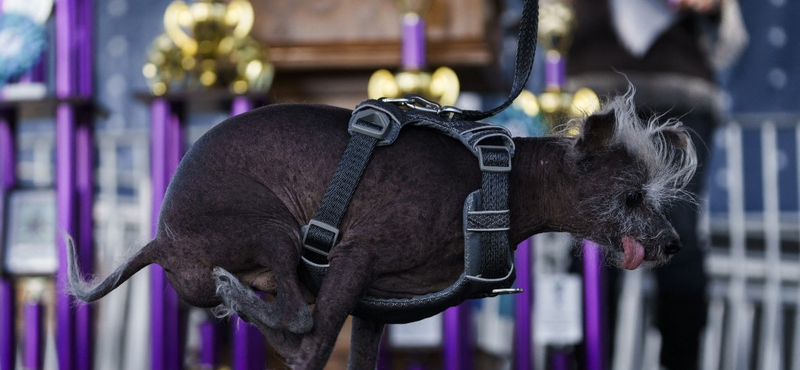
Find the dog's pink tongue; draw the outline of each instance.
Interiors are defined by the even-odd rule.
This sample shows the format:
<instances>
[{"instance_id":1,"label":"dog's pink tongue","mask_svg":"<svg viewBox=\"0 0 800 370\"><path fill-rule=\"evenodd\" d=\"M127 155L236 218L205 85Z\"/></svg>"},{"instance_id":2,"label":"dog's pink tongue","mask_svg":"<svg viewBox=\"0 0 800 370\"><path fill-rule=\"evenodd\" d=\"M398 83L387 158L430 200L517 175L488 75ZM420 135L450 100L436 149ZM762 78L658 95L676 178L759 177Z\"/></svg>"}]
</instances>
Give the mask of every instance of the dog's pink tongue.
<instances>
[{"instance_id":1,"label":"dog's pink tongue","mask_svg":"<svg viewBox=\"0 0 800 370\"><path fill-rule=\"evenodd\" d=\"M622 241L625 258L623 262L623 266L625 269L632 270L636 269L642 262L645 254L643 246L633 238L627 236L623 236Z\"/></svg>"}]
</instances>

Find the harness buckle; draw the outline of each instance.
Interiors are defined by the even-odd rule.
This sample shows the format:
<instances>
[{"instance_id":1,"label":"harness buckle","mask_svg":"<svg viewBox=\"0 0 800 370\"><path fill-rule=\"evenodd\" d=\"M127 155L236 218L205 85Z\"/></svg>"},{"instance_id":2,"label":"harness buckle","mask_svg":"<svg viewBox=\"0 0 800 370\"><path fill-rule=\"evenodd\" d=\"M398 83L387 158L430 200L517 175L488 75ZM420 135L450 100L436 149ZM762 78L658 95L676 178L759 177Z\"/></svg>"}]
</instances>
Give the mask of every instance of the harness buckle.
<instances>
[{"instance_id":1,"label":"harness buckle","mask_svg":"<svg viewBox=\"0 0 800 370\"><path fill-rule=\"evenodd\" d=\"M401 98L382 98L381 101L394 104L400 105L411 109L429 113L432 113L443 117L452 118L456 115L462 114L463 110L454 106L443 106L435 102L414 94Z\"/></svg>"},{"instance_id":2,"label":"harness buckle","mask_svg":"<svg viewBox=\"0 0 800 370\"><path fill-rule=\"evenodd\" d=\"M305 228L303 235L302 243L304 248L321 256L327 258L330 250L331 250L338 240L340 230L333 226L315 219L312 219ZM316 228L333 235L316 235L321 237L320 239L314 235L309 236L312 228ZM315 230L314 233L316 234L319 232ZM322 240L323 237L329 240Z\"/></svg>"},{"instance_id":3,"label":"harness buckle","mask_svg":"<svg viewBox=\"0 0 800 370\"><path fill-rule=\"evenodd\" d=\"M510 172L512 167L511 152L509 148L505 146L485 145L477 145L477 155L479 160L480 170L483 172ZM490 153L499 154L498 152L502 152L503 157L506 161L506 163L500 164L489 164L493 161L485 156Z\"/></svg>"},{"instance_id":4,"label":"harness buckle","mask_svg":"<svg viewBox=\"0 0 800 370\"><path fill-rule=\"evenodd\" d=\"M391 122L390 118L384 113L374 109L366 109L359 112L351 119L350 128L353 133L357 133L381 140L387 136Z\"/></svg>"}]
</instances>

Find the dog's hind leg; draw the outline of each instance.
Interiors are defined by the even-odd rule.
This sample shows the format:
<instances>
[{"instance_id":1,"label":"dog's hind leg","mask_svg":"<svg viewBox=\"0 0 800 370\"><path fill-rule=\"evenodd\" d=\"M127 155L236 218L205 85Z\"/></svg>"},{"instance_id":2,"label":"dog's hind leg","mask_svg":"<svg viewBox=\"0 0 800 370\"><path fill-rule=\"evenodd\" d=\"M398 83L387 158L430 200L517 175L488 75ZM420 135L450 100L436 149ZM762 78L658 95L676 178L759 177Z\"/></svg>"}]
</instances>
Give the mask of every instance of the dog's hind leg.
<instances>
[{"instance_id":1,"label":"dog's hind leg","mask_svg":"<svg viewBox=\"0 0 800 370\"><path fill-rule=\"evenodd\" d=\"M293 304L288 305L279 298L272 302L266 302L248 287L244 285L233 275L220 267L215 267L213 273L217 289L217 295L223 302L222 307L215 308L215 313L219 315L225 315L227 310L232 310L241 318L257 327L265 336L267 340L282 356L287 357L294 355L299 347L302 334L311 330L312 322L307 306L297 307ZM292 313L301 316L295 320L284 320L287 316L287 310L298 310L305 310L305 318L302 312Z\"/></svg>"},{"instance_id":2,"label":"dog's hind leg","mask_svg":"<svg viewBox=\"0 0 800 370\"><path fill-rule=\"evenodd\" d=\"M377 358L379 351L380 342L384 329L384 324L353 317L352 325L351 344L349 352L348 365L348 370L374 370L376 366Z\"/></svg>"},{"instance_id":3,"label":"dog's hind leg","mask_svg":"<svg viewBox=\"0 0 800 370\"><path fill-rule=\"evenodd\" d=\"M311 331L303 337L300 351L296 357L287 359L295 370L319 370L323 369L331 353L337 337L348 315L352 311L370 283L372 278L372 258L362 249L342 241L334 248L329 256L330 265L319 292L313 314L314 325Z\"/></svg>"}]
</instances>

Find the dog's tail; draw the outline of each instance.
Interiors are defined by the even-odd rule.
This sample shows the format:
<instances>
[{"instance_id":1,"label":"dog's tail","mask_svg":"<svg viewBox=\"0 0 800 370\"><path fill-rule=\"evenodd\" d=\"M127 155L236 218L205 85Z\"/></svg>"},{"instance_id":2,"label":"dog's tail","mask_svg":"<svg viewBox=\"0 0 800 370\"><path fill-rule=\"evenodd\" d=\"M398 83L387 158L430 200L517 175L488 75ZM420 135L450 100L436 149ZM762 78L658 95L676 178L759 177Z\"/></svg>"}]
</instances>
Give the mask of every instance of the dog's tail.
<instances>
[{"instance_id":1,"label":"dog's tail","mask_svg":"<svg viewBox=\"0 0 800 370\"><path fill-rule=\"evenodd\" d=\"M78 265L76 251L72 238L67 237L68 277L69 289L70 293L80 300L86 302L92 302L101 298L129 279L132 275L153 262L149 252L155 247L155 241L152 241L142 248L106 278L101 281L97 282L93 279L85 279L82 274Z\"/></svg>"}]
</instances>

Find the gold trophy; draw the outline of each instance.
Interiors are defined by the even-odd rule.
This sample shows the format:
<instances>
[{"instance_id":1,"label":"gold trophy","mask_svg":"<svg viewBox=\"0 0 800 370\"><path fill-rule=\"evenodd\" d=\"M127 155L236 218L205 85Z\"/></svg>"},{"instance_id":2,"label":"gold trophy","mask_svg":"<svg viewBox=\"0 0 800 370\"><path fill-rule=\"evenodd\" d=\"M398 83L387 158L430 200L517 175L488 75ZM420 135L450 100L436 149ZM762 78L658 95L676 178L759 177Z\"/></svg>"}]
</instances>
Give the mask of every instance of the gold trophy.
<instances>
[{"instance_id":1,"label":"gold trophy","mask_svg":"<svg viewBox=\"0 0 800 370\"><path fill-rule=\"evenodd\" d=\"M409 94L415 94L436 102L443 106L454 105L459 95L460 85L456 73L448 67L439 67L432 73L425 70L425 32L424 15L429 9L431 5L431 0L398 0L397 5L403 11L402 64L402 70L395 74L385 69L375 71L368 82L368 96L373 99L384 97L391 98L399 98Z\"/></svg>"},{"instance_id":2,"label":"gold trophy","mask_svg":"<svg viewBox=\"0 0 800 370\"><path fill-rule=\"evenodd\" d=\"M169 4L164 16L165 33L157 37L150 49L148 60L142 70L154 95L164 95L170 87L207 88L226 85L234 93L241 94L254 91L266 91L271 84L274 73L273 65L269 63L268 49L249 36L254 22L254 14L252 6L247 0L234 0L228 3L212 0L199 0L189 5L179 0Z\"/></svg>"},{"instance_id":3,"label":"gold trophy","mask_svg":"<svg viewBox=\"0 0 800 370\"><path fill-rule=\"evenodd\" d=\"M546 52L545 57L545 91L539 95L539 103L547 121L551 122L562 122L566 118L582 117L590 114L599 109L599 100L597 96L590 88L580 88L573 95L564 91L565 79L565 57L571 45L572 39L572 30L575 24L573 11L570 7L558 0L544 1L540 4L539 39ZM577 132L568 131L572 134L576 134Z\"/></svg>"}]
</instances>

